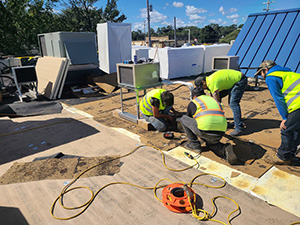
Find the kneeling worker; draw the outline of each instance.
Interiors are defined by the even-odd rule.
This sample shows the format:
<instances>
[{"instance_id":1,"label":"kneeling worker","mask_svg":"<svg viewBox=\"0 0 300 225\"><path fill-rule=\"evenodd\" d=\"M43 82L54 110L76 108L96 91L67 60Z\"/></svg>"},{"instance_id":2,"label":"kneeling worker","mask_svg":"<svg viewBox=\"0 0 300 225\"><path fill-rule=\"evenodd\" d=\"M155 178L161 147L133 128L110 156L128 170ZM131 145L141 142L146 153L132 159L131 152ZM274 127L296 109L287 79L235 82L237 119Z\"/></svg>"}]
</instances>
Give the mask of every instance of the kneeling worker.
<instances>
[{"instance_id":1,"label":"kneeling worker","mask_svg":"<svg viewBox=\"0 0 300 225\"><path fill-rule=\"evenodd\" d=\"M164 89L153 89L146 94L140 102L139 106L141 113L143 117L146 121L151 123L155 129L161 132L167 131L169 126L176 128L176 124L175 117L180 114L173 108L174 100L174 95L168 91ZM172 111L173 115L168 112Z\"/></svg>"},{"instance_id":2,"label":"kneeling worker","mask_svg":"<svg viewBox=\"0 0 300 225\"><path fill-rule=\"evenodd\" d=\"M184 145L188 149L195 150L201 152L201 144L197 137L199 137L206 142L206 146L211 150L218 156L226 159L228 163L233 164L237 162L237 158L233 150L232 145L220 143L221 138L223 137L227 128L227 121L224 114L223 107L219 102L212 97L205 95L204 91L201 87L197 87L192 91L193 99L189 104L187 110L187 115L183 115L180 120L183 128L187 135L189 141Z\"/></svg>"}]
</instances>

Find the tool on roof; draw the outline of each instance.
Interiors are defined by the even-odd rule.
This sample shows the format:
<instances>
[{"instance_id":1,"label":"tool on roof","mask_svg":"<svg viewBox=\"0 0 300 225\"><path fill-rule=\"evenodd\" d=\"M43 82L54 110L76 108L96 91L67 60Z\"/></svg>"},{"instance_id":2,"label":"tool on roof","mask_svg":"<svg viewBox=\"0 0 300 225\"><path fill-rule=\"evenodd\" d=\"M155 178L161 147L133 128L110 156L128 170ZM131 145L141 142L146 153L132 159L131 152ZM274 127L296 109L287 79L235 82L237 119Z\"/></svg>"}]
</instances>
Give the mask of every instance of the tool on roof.
<instances>
[{"instance_id":1,"label":"tool on roof","mask_svg":"<svg viewBox=\"0 0 300 225\"><path fill-rule=\"evenodd\" d=\"M169 131L165 132L163 136L165 137L163 138L170 139L174 138L174 133Z\"/></svg>"}]
</instances>

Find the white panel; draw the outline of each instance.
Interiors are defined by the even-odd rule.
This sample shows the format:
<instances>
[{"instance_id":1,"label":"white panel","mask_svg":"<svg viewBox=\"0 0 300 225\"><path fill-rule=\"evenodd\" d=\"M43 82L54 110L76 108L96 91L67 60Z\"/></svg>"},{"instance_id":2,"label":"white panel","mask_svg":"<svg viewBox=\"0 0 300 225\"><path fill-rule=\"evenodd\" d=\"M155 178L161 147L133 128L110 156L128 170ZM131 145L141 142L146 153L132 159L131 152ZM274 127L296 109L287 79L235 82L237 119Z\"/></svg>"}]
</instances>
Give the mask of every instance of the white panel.
<instances>
[{"instance_id":1,"label":"white panel","mask_svg":"<svg viewBox=\"0 0 300 225\"><path fill-rule=\"evenodd\" d=\"M134 55L137 55L137 59L138 61L144 58L146 59L150 58L149 55L150 47L144 46L132 46L132 56L131 60L134 61Z\"/></svg>"},{"instance_id":2,"label":"white panel","mask_svg":"<svg viewBox=\"0 0 300 225\"><path fill-rule=\"evenodd\" d=\"M121 63L126 60L131 60L131 24L121 23L104 23L100 24L97 24L97 39L98 43L99 57L100 69L109 74L116 72L116 63Z\"/></svg>"},{"instance_id":3,"label":"white panel","mask_svg":"<svg viewBox=\"0 0 300 225\"><path fill-rule=\"evenodd\" d=\"M217 45L205 46L204 63L204 73L209 72L212 70L212 58L216 56L226 56L228 53L231 47L231 45L227 44L219 44L221 45Z\"/></svg>"},{"instance_id":4,"label":"white panel","mask_svg":"<svg viewBox=\"0 0 300 225\"><path fill-rule=\"evenodd\" d=\"M194 75L198 75L202 73L203 67L203 59L204 51L203 47L199 46L183 48L167 48L159 49L157 53L156 58L160 63L161 72L160 75L162 79L172 79L181 77L185 77Z\"/></svg>"}]
</instances>

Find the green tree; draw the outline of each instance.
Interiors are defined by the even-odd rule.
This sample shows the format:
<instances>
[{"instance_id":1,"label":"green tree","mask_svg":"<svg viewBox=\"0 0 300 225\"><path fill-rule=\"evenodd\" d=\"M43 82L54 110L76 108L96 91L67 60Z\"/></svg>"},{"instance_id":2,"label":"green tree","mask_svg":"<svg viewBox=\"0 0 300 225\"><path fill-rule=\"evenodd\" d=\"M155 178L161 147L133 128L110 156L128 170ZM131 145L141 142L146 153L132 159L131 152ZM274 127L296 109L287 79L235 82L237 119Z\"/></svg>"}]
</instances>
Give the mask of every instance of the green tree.
<instances>
[{"instance_id":1,"label":"green tree","mask_svg":"<svg viewBox=\"0 0 300 225\"><path fill-rule=\"evenodd\" d=\"M133 31L132 34L132 40L135 40L133 41L138 40L145 40L145 34L140 30L136 30L138 31Z\"/></svg>"},{"instance_id":2,"label":"green tree","mask_svg":"<svg viewBox=\"0 0 300 225\"><path fill-rule=\"evenodd\" d=\"M117 8L117 0L108 0L104 11L102 7L98 9L93 5L100 0L69 0L61 2L65 7L59 15L60 19L59 27L61 31L62 30L76 32L96 32L97 23L112 22L116 23L117 22L123 22L127 17L123 14L120 15L120 11Z\"/></svg>"},{"instance_id":3,"label":"green tree","mask_svg":"<svg viewBox=\"0 0 300 225\"><path fill-rule=\"evenodd\" d=\"M224 43L230 43L231 40L235 40L239 33L243 25L239 25L239 27L235 29L231 32L226 35L225 37L221 38L219 42ZM236 25L235 26L236 28Z\"/></svg>"},{"instance_id":4,"label":"green tree","mask_svg":"<svg viewBox=\"0 0 300 225\"><path fill-rule=\"evenodd\" d=\"M95 9L94 4L99 0L69 0L65 1L62 1L62 4L65 8L58 14L60 22L58 23L59 30L74 32L86 31L87 32L95 32L97 24L102 18L102 13L103 15L102 9Z\"/></svg>"},{"instance_id":5,"label":"green tree","mask_svg":"<svg viewBox=\"0 0 300 225\"><path fill-rule=\"evenodd\" d=\"M166 27L158 28L157 31L156 35L159 36L167 36L174 35L174 30L172 26L170 25L169 25Z\"/></svg>"},{"instance_id":6,"label":"green tree","mask_svg":"<svg viewBox=\"0 0 300 225\"><path fill-rule=\"evenodd\" d=\"M120 11L117 8L117 0L107 0L107 4L105 9L103 13L102 20L99 22L112 22L116 23L118 22L122 22L128 18L123 14L120 15Z\"/></svg>"},{"instance_id":7,"label":"green tree","mask_svg":"<svg viewBox=\"0 0 300 225\"><path fill-rule=\"evenodd\" d=\"M25 0L21 1L15 0L0 1L0 16L1 20L0 29L0 54L5 55L27 54L30 53L30 50L38 47L37 38L37 34L40 33L47 32L53 29L55 23L55 19L53 15L51 7L56 0Z\"/></svg>"},{"instance_id":8,"label":"green tree","mask_svg":"<svg viewBox=\"0 0 300 225\"><path fill-rule=\"evenodd\" d=\"M201 42L206 43L214 43L218 41L219 40L219 36L217 32L218 31L215 31L211 25L209 25L205 26L205 27L201 29L201 33L200 33L199 37L201 41Z\"/></svg>"}]
</instances>

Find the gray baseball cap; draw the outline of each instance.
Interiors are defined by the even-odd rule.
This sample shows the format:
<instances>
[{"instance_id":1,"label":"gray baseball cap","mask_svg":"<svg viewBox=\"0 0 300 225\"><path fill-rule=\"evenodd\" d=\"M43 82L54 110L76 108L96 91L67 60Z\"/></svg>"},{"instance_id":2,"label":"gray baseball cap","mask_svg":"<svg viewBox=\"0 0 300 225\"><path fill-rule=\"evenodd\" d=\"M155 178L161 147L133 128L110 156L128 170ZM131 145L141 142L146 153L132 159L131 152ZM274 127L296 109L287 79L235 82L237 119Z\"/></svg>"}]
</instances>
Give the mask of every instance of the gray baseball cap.
<instances>
[{"instance_id":1,"label":"gray baseball cap","mask_svg":"<svg viewBox=\"0 0 300 225\"><path fill-rule=\"evenodd\" d=\"M269 69L276 65L277 65L274 61L270 60L266 60L262 62L257 70L258 71L254 74L256 75L260 75L261 71L264 69Z\"/></svg>"}]
</instances>

